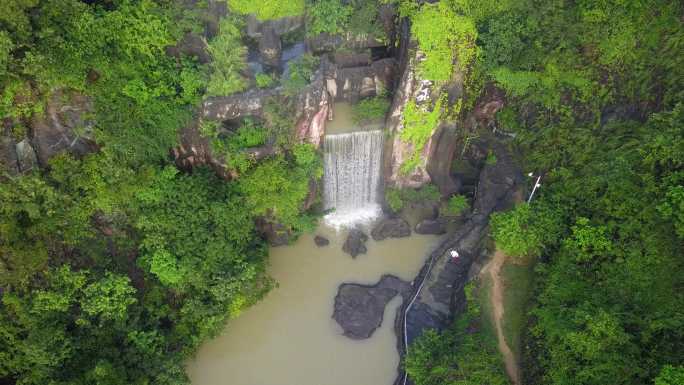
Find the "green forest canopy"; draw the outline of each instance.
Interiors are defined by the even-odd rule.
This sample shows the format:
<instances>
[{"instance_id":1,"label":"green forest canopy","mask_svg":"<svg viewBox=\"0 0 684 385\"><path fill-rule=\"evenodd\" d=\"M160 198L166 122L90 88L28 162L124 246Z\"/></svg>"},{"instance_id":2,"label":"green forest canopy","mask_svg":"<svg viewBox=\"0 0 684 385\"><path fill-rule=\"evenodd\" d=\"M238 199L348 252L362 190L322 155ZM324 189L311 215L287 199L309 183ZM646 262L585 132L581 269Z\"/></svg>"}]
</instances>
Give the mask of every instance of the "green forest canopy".
<instances>
[{"instance_id":1,"label":"green forest canopy","mask_svg":"<svg viewBox=\"0 0 684 385\"><path fill-rule=\"evenodd\" d=\"M208 43L214 62L204 66L192 57L172 58L164 52L187 32L202 30L204 1L189 8L176 1L128 0L4 0L0 14L0 116L12 120L11 135L21 138L29 121L56 89L70 89L94 98L95 138L103 150L78 160L66 155L53 159L49 168L21 177L0 176L0 381L21 384L187 384L182 364L198 345L269 290L273 283L265 274L266 246L253 227L255 216L270 214L296 232L311 226L311 218L299 212L311 177L320 177L320 161L311 147L294 145L288 137L288 112L277 106L267 132L276 132L283 154L260 164L237 162L241 178L227 183L205 169L184 175L172 166L166 156L203 96L240 91L247 86L239 71L244 68L243 25L240 17L223 18L219 34ZM434 5L405 0L392 2L412 21L412 33L428 59L420 66L421 75L436 82L448 82L456 70L467 75L463 113L473 106L485 85L495 85L506 92L506 108L497 116L500 127L515 134L527 168L544 174L543 186L536 200L492 219L493 235L500 247L514 254L540 258L523 368L526 384L640 384L673 385L683 383L684 278L684 116L683 4L674 0L620 1L506 1L444 0ZM456 378L444 377L467 348L476 352L480 362L495 365L490 351L472 343L453 351L443 341L471 340L457 323L445 340L429 336L407 361L420 374L417 384L462 384L483 372L477 364ZM236 13L256 12L260 20L302 14L305 1L234 1L227 4ZM326 18L350 9L317 1L318 10L309 21L323 30ZM427 374L414 364L428 356L438 370ZM262 134L261 128L243 127L246 143ZM339 28L361 29L355 17L340 21ZM357 1L353 8L367 16L370 2ZM240 153L240 140L225 143L228 152ZM422 129L413 133L414 140L425 140ZM287 181L275 192L271 180ZM502 374L498 371L488 380L498 384ZM427 119L416 114L408 118L421 123Z\"/></svg>"}]
</instances>

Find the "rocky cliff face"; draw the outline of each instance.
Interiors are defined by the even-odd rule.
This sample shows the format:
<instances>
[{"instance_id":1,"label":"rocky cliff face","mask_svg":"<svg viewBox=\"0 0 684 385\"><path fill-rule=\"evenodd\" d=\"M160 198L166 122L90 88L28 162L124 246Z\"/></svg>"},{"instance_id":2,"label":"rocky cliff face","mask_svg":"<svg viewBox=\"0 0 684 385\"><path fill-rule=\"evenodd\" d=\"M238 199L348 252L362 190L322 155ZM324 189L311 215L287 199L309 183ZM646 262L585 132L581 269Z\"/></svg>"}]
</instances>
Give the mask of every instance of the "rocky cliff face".
<instances>
[{"instance_id":1,"label":"rocky cliff face","mask_svg":"<svg viewBox=\"0 0 684 385\"><path fill-rule=\"evenodd\" d=\"M399 343L400 351L405 352L404 339L410 343L426 329L444 330L464 308L465 304L464 286L467 282L469 269L474 261L483 251L483 244L488 232L489 216L494 212L508 208L521 197L524 188L522 175L504 144L492 140L486 144L495 155L497 160L495 164L486 164L481 171L472 213L464 225L446 239L431 255L416 279L412 295L413 302L407 301L402 305L396 324L397 335L401 336Z\"/></svg>"},{"instance_id":2,"label":"rocky cliff face","mask_svg":"<svg viewBox=\"0 0 684 385\"><path fill-rule=\"evenodd\" d=\"M417 151L412 143L405 142L399 137L404 129L404 110L409 103L414 102L419 108L430 110L442 89L428 80L421 78L417 67L424 58L424 54L417 48L416 42L412 40L408 21L404 20L400 28L400 47L398 51L399 61L399 80L395 89L393 101L388 115L386 125L391 138L386 145L385 152L385 182L391 186L417 188L431 181L431 176L428 171L428 161L429 157L440 138L433 133L425 146L421 151L419 164L409 173L402 172L401 166Z\"/></svg>"}]
</instances>

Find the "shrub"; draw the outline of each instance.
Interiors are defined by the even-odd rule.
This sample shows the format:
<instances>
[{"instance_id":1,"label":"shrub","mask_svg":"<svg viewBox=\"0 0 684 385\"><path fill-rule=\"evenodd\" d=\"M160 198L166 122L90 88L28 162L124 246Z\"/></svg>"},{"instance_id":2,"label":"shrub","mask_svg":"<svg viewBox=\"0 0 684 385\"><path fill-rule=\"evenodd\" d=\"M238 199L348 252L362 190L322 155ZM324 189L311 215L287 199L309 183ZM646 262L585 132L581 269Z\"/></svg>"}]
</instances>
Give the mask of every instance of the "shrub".
<instances>
[{"instance_id":1,"label":"shrub","mask_svg":"<svg viewBox=\"0 0 684 385\"><path fill-rule=\"evenodd\" d=\"M485 160L485 163L488 165L495 165L497 162L497 158L493 151L489 151L487 156Z\"/></svg>"},{"instance_id":2,"label":"shrub","mask_svg":"<svg viewBox=\"0 0 684 385\"><path fill-rule=\"evenodd\" d=\"M394 212L398 212L402 210L404 206L404 202L401 196L401 190L394 188L387 188L385 192L385 199L388 205Z\"/></svg>"},{"instance_id":3,"label":"shrub","mask_svg":"<svg viewBox=\"0 0 684 385\"><path fill-rule=\"evenodd\" d=\"M408 205L412 204L416 204L424 202L438 202L440 198L440 194L436 186L432 184L428 184L418 189L408 188L397 188L389 187L386 189L385 196L386 202L393 211L398 212Z\"/></svg>"},{"instance_id":4,"label":"shrub","mask_svg":"<svg viewBox=\"0 0 684 385\"><path fill-rule=\"evenodd\" d=\"M405 174L411 173L421 161L421 154L427 142L438 125L442 111L442 104L445 98L441 96L431 111L427 111L425 107L417 106L413 100L406 105L403 116L404 124L404 128L399 135L402 141L413 144L414 153L401 165L401 172Z\"/></svg>"},{"instance_id":5,"label":"shrub","mask_svg":"<svg viewBox=\"0 0 684 385\"><path fill-rule=\"evenodd\" d=\"M208 50L212 57L211 68L211 72L207 86L206 96L223 96L242 91L247 88L247 82L239 73L246 68L246 48L242 45L240 27L232 18L224 18L220 24L220 33L209 43Z\"/></svg>"},{"instance_id":6,"label":"shrub","mask_svg":"<svg viewBox=\"0 0 684 385\"><path fill-rule=\"evenodd\" d=\"M268 88L274 85L276 80L275 79L272 75L270 75L263 73L259 73L255 75L256 86L259 88Z\"/></svg>"},{"instance_id":7,"label":"shrub","mask_svg":"<svg viewBox=\"0 0 684 385\"><path fill-rule=\"evenodd\" d=\"M378 96L370 98L364 99L352 107L352 119L357 124L362 124L377 120L384 119L390 106L390 103L388 99L382 96Z\"/></svg>"},{"instance_id":8,"label":"shrub","mask_svg":"<svg viewBox=\"0 0 684 385\"><path fill-rule=\"evenodd\" d=\"M442 208L442 214L449 216L457 216L461 214L470 207L469 203L466 197L462 195L455 195L450 197L448 201Z\"/></svg>"},{"instance_id":9,"label":"shrub","mask_svg":"<svg viewBox=\"0 0 684 385\"><path fill-rule=\"evenodd\" d=\"M461 70L465 71L475 63L479 56L479 48L474 44L477 37L477 29L472 19L458 14L451 7L450 2L440 2L436 4L423 4L418 11L411 18L413 23L411 29L413 34L418 42L420 48L425 54L426 58L419 65L422 76L427 79L437 82L446 82L452 78L454 63L458 62Z\"/></svg>"},{"instance_id":10,"label":"shrub","mask_svg":"<svg viewBox=\"0 0 684 385\"><path fill-rule=\"evenodd\" d=\"M253 14L260 20L265 20L274 19L291 16L295 16L303 14L305 9L305 0L262 0L258 1L250 0L228 0L228 3L231 10L241 14Z\"/></svg>"},{"instance_id":11,"label":"shrub","mask_svg":"<svg viewBox=\"0 0 684 385\"><path fill-rule=\"evenodd\" d=\"M289 95L294 95L309 84L312 77L319 65L319 58L316 57L310 54L305 54L298 59L288 63L288 73L286 78L282 82L285 89L285 93Z\"/></svg>"},{"instance_id":12,"label":"shrub","mask_svg":"<svg viewBox=\"0 0 684 385\"><path fill-rule=\"evenodd\" d=\"M307 34L311 36L317 35L321 33L338 34L342 33L346 30L353 12L352 6L343 4L338 0L319 0L314 2L308 7L307 30Z\"/></svg>"}]
</instances>

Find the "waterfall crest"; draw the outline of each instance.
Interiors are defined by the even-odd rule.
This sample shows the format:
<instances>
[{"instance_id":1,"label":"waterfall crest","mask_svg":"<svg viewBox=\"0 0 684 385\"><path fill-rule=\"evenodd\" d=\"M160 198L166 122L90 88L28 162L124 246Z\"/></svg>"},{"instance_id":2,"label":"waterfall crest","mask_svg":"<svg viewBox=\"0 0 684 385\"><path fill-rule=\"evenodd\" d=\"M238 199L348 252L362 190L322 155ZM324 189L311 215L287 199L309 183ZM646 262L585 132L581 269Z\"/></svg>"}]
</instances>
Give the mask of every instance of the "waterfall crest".
<instances>
[{"instance_id":1,"label":"waterfall crest","mask_svg":"<svg viewBox=\"0 0 684 385\"><path fill-rule=\"evenodd\" d=\"M367 222L379 216L381 212L380 203L381 199L380 192L382 153L384 139L382 130L371 130L340 134L326 135L323 142L324 162L324 208L335 210L324 218L327 224L337 228L348 227L361 222Z\"/></svg>"}]
</instances>

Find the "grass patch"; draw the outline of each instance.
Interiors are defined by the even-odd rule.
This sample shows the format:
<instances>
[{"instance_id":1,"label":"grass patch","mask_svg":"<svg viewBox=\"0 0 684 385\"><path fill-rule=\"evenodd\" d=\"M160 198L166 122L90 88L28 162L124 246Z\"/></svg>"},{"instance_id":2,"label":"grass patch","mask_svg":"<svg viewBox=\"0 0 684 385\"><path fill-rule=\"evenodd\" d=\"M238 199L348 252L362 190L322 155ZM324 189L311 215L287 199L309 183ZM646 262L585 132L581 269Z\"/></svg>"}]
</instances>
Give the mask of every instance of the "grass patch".
<instances>
[{"instance_id":1,"label":"grass patch","mask_svg":"<svg viewBox=\"0 0 684 385\"><path fill-rule=\"evenodd\" d=\"M501 269L501 279L503 280L504 290L503 296L504 304L504 312L502 322L502 326L504 338L519 362L521 355L521 337L527 321L527 305L531 297L533 287L534 269L534 263L530 260L514 263L509 257L503 265Z\"/></svg>"},{"instance_id":2,"label":"grass patch","mask_svg":"<svg viewBox=\"0 0 684 385\"><path fill-rule=\"evenodd\" d=\"M496 330L494 322L493 308L491 302L491 292L493 283L490 274L485 274L480 276L478 283L478 289L477 296L480 303L482 322L482 331L496 340Z\"/></svg>"}]
</instances>

